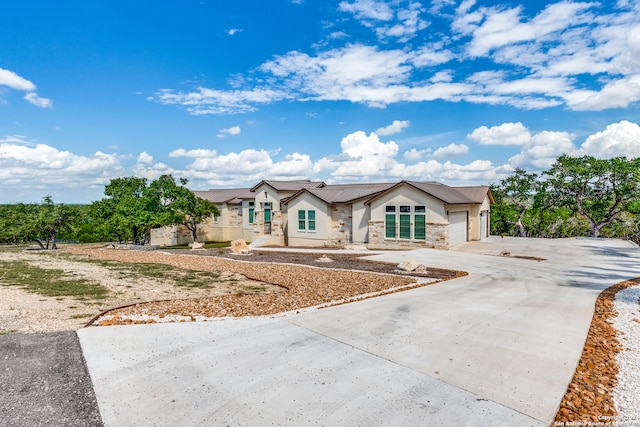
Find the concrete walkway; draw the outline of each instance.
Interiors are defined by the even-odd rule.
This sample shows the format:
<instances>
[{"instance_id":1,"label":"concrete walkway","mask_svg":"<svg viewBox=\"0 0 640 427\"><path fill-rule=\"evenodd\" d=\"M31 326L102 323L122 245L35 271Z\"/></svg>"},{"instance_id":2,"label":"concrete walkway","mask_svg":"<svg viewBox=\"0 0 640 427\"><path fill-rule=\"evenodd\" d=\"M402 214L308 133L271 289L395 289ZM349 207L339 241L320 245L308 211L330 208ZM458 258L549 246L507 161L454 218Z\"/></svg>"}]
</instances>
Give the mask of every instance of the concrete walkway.
<instances>
[{"instance_id":1,"label":"concrete walkway","mask_svg":"<svg viewBox=\"0 0 640 427\"><path fill-rule=\"evenodd\" d=\"M104 423L109 426L143 425L365 425L369 426L408 425L516 425L549 426L579 360L598 292L624 279L640 276L640 249L625 242L614 240L569 239L553 240L493 238L488 242L463 244L452 251L425 250L380 253L372 258L392 262L415 260L425 265L469 271L467 277L346 305L281 317L231 319L202 323L90 328L78 331ZM541 261L499 256L505 250L516 256L535 256L548 259Z\"/></svg>"}]
</instances>

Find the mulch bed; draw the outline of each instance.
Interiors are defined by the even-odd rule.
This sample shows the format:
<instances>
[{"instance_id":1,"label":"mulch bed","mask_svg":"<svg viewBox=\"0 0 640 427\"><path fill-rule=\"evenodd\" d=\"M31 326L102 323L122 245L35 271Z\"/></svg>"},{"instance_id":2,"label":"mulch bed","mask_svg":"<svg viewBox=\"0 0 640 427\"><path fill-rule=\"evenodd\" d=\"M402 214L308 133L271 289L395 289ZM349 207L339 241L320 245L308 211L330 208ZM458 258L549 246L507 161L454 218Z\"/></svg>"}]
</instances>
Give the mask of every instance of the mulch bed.
<instances>
[{"instance_id":1,"label":"mulch bed","mask_svg":"<svg viewBox=\"0 0 640 427\"><path fill-rule=\"evenodd\" d=\"M399 270L398 264L366 259L370 254L363 253L359 254L341 254L330 250L325 253L319 253L284 251L266 251L254 250L248 255L239 255L235 254L227 249L224 250L175 250L170 252L202 256L212 256L246 262L267 263L280 263L293 264L335 269L361 271L417 277L432 278L440 280L451 279L460 273L455 271L430 267L423 271L410 272ZM324 262L318 261L325 254L332 262Z\"/></svg>"}]
</instances>

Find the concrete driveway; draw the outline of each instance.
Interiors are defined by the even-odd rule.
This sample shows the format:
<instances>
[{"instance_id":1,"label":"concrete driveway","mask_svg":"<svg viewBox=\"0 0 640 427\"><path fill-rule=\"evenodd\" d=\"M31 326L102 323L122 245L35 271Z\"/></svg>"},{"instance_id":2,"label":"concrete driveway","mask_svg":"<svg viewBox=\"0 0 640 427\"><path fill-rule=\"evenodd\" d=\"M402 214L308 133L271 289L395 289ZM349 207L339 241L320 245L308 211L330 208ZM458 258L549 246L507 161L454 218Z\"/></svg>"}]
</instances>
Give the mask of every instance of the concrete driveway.
<instances>
[{"instance_id":1,"label":"concrete driveway","mask_svg":"<svg viewBox=\"0 0 640 427\"><path fill-rule=\"evenodd\" d=\"M620 281L640 276L640 249L626 242L614 240L568 239L554 240L494 238L487 242L464 244L451 251L422 250L382 253L371 258L394 262L413 259L425 265L469 271L467 277L346 305L271 318L229 319L205 323L150 325L82 329L78 333L105 425L344 425L348 426L417 425L516 425L549 426L580 357L599 291ZM535 256L547 259L542 261L499 256L505 250L516 256Z\"/></svg>"}]
</instances>

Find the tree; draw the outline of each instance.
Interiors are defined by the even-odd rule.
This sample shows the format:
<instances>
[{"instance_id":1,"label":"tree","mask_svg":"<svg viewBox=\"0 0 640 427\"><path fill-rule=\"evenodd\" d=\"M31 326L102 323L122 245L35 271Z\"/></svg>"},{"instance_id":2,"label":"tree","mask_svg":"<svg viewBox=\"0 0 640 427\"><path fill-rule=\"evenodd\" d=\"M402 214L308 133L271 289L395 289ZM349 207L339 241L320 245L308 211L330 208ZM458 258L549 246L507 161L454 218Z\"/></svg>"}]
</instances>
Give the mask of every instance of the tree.
<instances>
[{"instance_id":1,"label":"tree","mask_svg":"<svg viewBox=\"0 0 640 427\"><path fill-rule=\"evenodd\" d=\"M563 155L556 160L549 170L544 173L548 178L546 182L548 196L556 203L567 207L588 221L590 228L589 236L599 238L602 228L612 223L621 213L634 209L640 199L640 158L628 160L625 156L608 159L598 159L592 156L574 157Z\"/></svg>"},{"instance_id":2,"label":"tree","mask_svg":"<svg viewBox=\"0 0 640 427\"><path fill-rule=\"evenodd\" d=\"M498 218L508 224L515 226L519 237L527 237L527 232L523 223L523 218L533 204L537 185L538 174L532 173L528 173L523 169L517 168L510 176L502 180L500 184L492 188L492 193L498 198L501 208L498 209Z\"/></svg>"},{"instance_id":3,"label":"tree","mask_svg":"<svg viewBox=\"0 0 640 427\"><path fill-rule=\"evenodd\" d=\"M106 187L104 192L107 197L92 204L92 211L97 217L102 219L114 233L118 234L120 241L130 240L135 244L144 243L148 238L148 231L153 226L154 218L157 208L154 204L154 200L148 197L147 190L147 182L146 178L130 177L112 179Z\"/></svg>"},{"instance_id":4,"label":"tree","mask_svg":"<svg viewBox=\"0 0 640 427\"><path fill-rule=\"evenodd\" d=\"M214 204L204 199L198 197L191 191L184 186L189 182L186 178L181 178L179 186L171 175L163 175L155 181L151 183L150 190L164 208L163 215L159 219L158 226L167 225L183 225L191 232L194 242L198 241L197 234L197 225L212 215L219 215L219 210Z\"/></svg>"},{"instance_id":5,"label":"tree","mask_svg":"<svg viewBox=\"0 0 640 427\"><path fill-rule=\"evenodd\" d=\"M148 185L146 179L133 177L112 179L105 189L105 193L108 197L93 203L90 211L95 218L101 219L110 232L118 236L119 241L130 239L136 244L148 242L151 228L181 224L186 226L191 232L197 242L197 224L212 214L218 214L217 207L209 202L199 198L184 186L189 182L183 178L179 180L180 186L171 175L163 175Z\"/></svg>"}]
</instances>

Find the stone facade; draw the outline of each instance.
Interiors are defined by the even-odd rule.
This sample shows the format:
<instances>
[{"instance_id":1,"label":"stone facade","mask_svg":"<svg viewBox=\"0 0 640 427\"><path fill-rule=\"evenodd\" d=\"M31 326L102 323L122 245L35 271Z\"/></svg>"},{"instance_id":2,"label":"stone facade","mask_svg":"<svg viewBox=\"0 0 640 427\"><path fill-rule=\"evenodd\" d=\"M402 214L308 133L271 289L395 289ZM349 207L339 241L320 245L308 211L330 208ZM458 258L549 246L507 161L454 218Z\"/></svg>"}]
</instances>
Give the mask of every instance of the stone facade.
<instances>
[{"instance_id":1,"label":"stone facade","mask_svg":"<svg viewBox=\"0 0 640 427\"><path fill-rule=\"evenodd\" d=\"M330 219L329 244L343 244L352 242L352 224L351 205L331 205L330 208L331 212Z\"/></svg>"},{"instance_id":2,"label":"stone facade","mask_svg":"<svg viewBox=\"0 0 640 427\"><path fill-rule=\"evenodd\" d=\"M187 244L193 241L191 232L183 224L178 226L167 226L159 228L155 228L151 230L150 237L153 244L163 246L174 246Z\"/></svg>"},{"instance_id":3,"label":"stone facade","mask_svg":"<svg viewBox=\"0 0 640 427\"><path fill-rule=\"evenodd\" d=\"M448 224L426 223L426 237L425 241L419 240L393 239L389 239L385 238L385 225L384 221L369 221L369 248L373 249L394 247L403 248L412 248L423 247L441 249L449 249L449 231Z\"/></svg>"}]
</instances>

